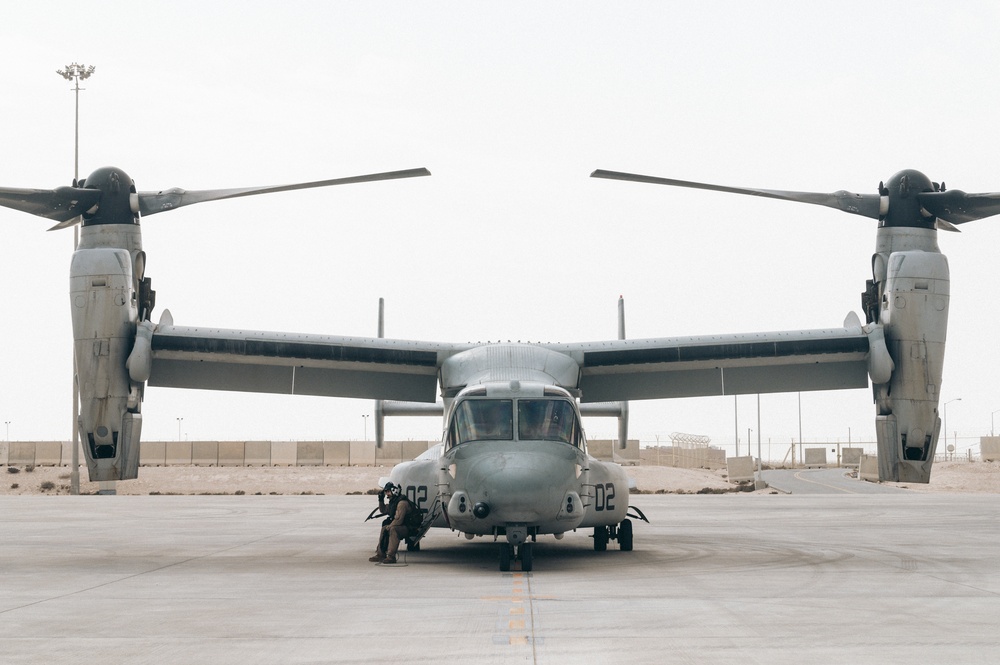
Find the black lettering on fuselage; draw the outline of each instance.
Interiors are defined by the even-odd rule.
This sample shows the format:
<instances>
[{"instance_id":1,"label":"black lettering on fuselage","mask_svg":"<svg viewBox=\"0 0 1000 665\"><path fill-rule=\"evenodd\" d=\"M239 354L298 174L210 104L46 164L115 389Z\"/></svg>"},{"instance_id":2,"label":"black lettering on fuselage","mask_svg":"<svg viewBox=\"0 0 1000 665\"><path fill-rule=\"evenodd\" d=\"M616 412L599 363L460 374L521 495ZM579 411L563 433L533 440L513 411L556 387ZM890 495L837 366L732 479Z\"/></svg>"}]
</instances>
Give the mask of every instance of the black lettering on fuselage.
<instances>
[{"instance_id":1,"label":"black lettering on fuselage","mask_svg":"<svg viewBox=\"0 0 1000 665\"><path fill-rule=\"evenodd\" d=\"M405 494L410 501L420 509L424 509L428 499L428 487L425 485L416 486L410 485L406 487Z\"/></svg>"},{"instance_id":2,"label":"black lettering on fuselage","mask_svg":"<svg viewBox=\"0 0 1000 665\"><path fill-rule=\"evenodd\" d=\"M616 495L615 483L607 483L605 484L598 484L594 486L594 507L595 511L612 511L615 509L614 502Z\"/></svg>"}]
</instances>

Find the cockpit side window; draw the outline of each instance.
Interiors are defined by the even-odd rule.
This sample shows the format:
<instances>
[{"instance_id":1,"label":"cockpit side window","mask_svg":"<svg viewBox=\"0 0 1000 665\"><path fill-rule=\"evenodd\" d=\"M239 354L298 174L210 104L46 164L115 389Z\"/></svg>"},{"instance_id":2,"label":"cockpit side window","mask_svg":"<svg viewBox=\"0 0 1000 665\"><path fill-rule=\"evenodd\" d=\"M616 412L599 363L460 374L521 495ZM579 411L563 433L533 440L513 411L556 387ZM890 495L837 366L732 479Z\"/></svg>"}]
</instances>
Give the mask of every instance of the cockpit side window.
<instances>
[{"instance_id":1,"label":"cockpit side window","mask_svg":"<svg viewBox=\"0 0 1000 665\"><path fill-rule=\"evenodd\" d=\"M448 436L449 446L473 441L490 440L513 440L513 402L508 399L468 399L458 404L453 414Z\"/></svg>"},{"instance_id":2,"label":"cockpit side window","mask_svg":"<svg viewBox=\"0 0 1000 665\"><path fill-rule=\"evenodd\" d=\"M536 440L559 441L580 446L580 429L574 408L568 401L548 399L519 399L518 404L518 438L522 440Z\"/></svg>"}]
</instances>

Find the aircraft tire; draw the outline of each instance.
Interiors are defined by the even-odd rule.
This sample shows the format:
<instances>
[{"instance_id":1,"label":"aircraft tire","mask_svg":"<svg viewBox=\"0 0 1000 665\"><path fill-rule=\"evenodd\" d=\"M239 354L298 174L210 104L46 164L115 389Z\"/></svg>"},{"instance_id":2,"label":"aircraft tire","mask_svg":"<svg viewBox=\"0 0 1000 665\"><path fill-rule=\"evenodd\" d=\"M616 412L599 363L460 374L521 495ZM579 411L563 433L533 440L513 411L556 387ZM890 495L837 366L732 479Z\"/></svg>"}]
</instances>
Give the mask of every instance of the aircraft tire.
<instances>
[{"instance_id":1,"label":"aircraft tire","mask_svg":"<svg viewBox=\"0 0 1000 665\"><path fill-rule=\"evenodd\" d=\"M406 547L407 551L420 551L420 543L418 542L414 543L408 542L407 543Z\"/></svg>"},{"instance_id":2,"label":"aircraft tire","mask_svg":"<svg viewBox=\"0 0 1000 665\"><path fill-rule=\"evenodd\" d=\"M523 543L519 549L519 554L521 561L521 570L525 572L531 571L533 567L533 547L531 543Z\"/></svg>"},{"instance_id":3,"label":"aircraft tire","mask_svg":"<svg viewBox=\"0 0 1000 665\"><path fill-rule=\"evenodd\" d=\"M631 520L626 519L621 522L618 527L618 539L621 552L622 551L633 551L633 532Z\"/></svg>"},{"instance_id":4,"label":"aircraft tire","mask_svg":"<svg viewBox=\"0 0 1000 665\"><path fill-rule=\"evenodd\" d=\"M594 551L606 551L609 539L609 535L608 528L604 526L599 526L594 528L594 532L593 536L594 540Z\"/></svg>"},{"instance_id":5,"label":"aircraft tire","mask_svg":"<svg viewBox=\"0 0 1000 665\"><path fill-rule=\"evenodd\" d=\"M500 545L499 556L499 570L502 572L509 572L511 567L511 553L512 547L507 543L503 543Z\"/></svg>"}]
</instances>

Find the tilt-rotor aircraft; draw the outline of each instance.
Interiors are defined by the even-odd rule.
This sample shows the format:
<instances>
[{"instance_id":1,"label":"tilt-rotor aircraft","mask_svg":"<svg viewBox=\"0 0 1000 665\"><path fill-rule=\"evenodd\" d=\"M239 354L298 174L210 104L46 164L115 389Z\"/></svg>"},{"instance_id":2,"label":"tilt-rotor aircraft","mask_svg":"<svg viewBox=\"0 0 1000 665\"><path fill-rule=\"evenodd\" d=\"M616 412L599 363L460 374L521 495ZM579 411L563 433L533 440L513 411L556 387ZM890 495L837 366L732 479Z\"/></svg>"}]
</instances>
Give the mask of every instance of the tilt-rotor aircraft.
<instances>
[{"instance_id":1,"label":"tilt-rotor aircraft","mask_svg":"<svg viewBox=\"0 0 1000 665\"><path fill-rule=\"evenodd\" d=\"M875 195L819 194L733 188L596 170L594 176L724 191L826 205L879 220L873 275L863 295L865 325L852 313L840 328L626 340L621 302L617 340L556 344L426 342L383 338L380 311L378 337L370 338L177 326L167 311L153 324L154 295L141 242L140 218L195 203L314 187L428 175L426 168L283 186L217 190L138 192L131 178L119 168L101 168L74 186L47 190L0 188L0 205L57 221L55 229L81 224L81 240L70 267L70 304L81 407L78 425L91 481L136 479L145 386L333 396L376 400L376 439L382 445L386 415L443 415L442 441L415 460L395 466L390 475L427 514L421 534L432 526L499 540L500 569L507 570L515 556L524 570L532 569L532 545L539 536L592 527L595 550L605 550L610 540L631 551L633 540L628 498L629 480L620 466L590 457L580 419L585 414L619 418L619 446L625 446L629 400L856 388L874 386L881 479L928 482L940 426L938 410L949 294L947 261L937 248L936 229L1000 213L1000 195L947 191L913 170L894 175Z\"/></svg>"}]
</instances>

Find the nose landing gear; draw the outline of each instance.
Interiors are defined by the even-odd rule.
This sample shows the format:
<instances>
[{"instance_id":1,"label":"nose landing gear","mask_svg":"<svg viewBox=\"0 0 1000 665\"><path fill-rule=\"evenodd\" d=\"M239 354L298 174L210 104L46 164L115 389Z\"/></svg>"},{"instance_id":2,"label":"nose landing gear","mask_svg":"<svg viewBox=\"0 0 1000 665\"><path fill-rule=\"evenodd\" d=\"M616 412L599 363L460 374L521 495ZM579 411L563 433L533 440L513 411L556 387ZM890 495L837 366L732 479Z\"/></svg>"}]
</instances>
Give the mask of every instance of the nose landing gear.
<instances>
[{"instance_id":1,"label":"nose landing gear","mask_svg":"<svg viewBox=\"0 0 1000 665\"><path fill-rule=\"evenodd\" d=\"M525 542L516 547L509 543L501 543L499 547L499 570L503 572L510 572L512 560L519 559L521 563L521 570L525 572L530 572L533 567L533 543L529 542Z\"/></svg>"}]
</instances>

